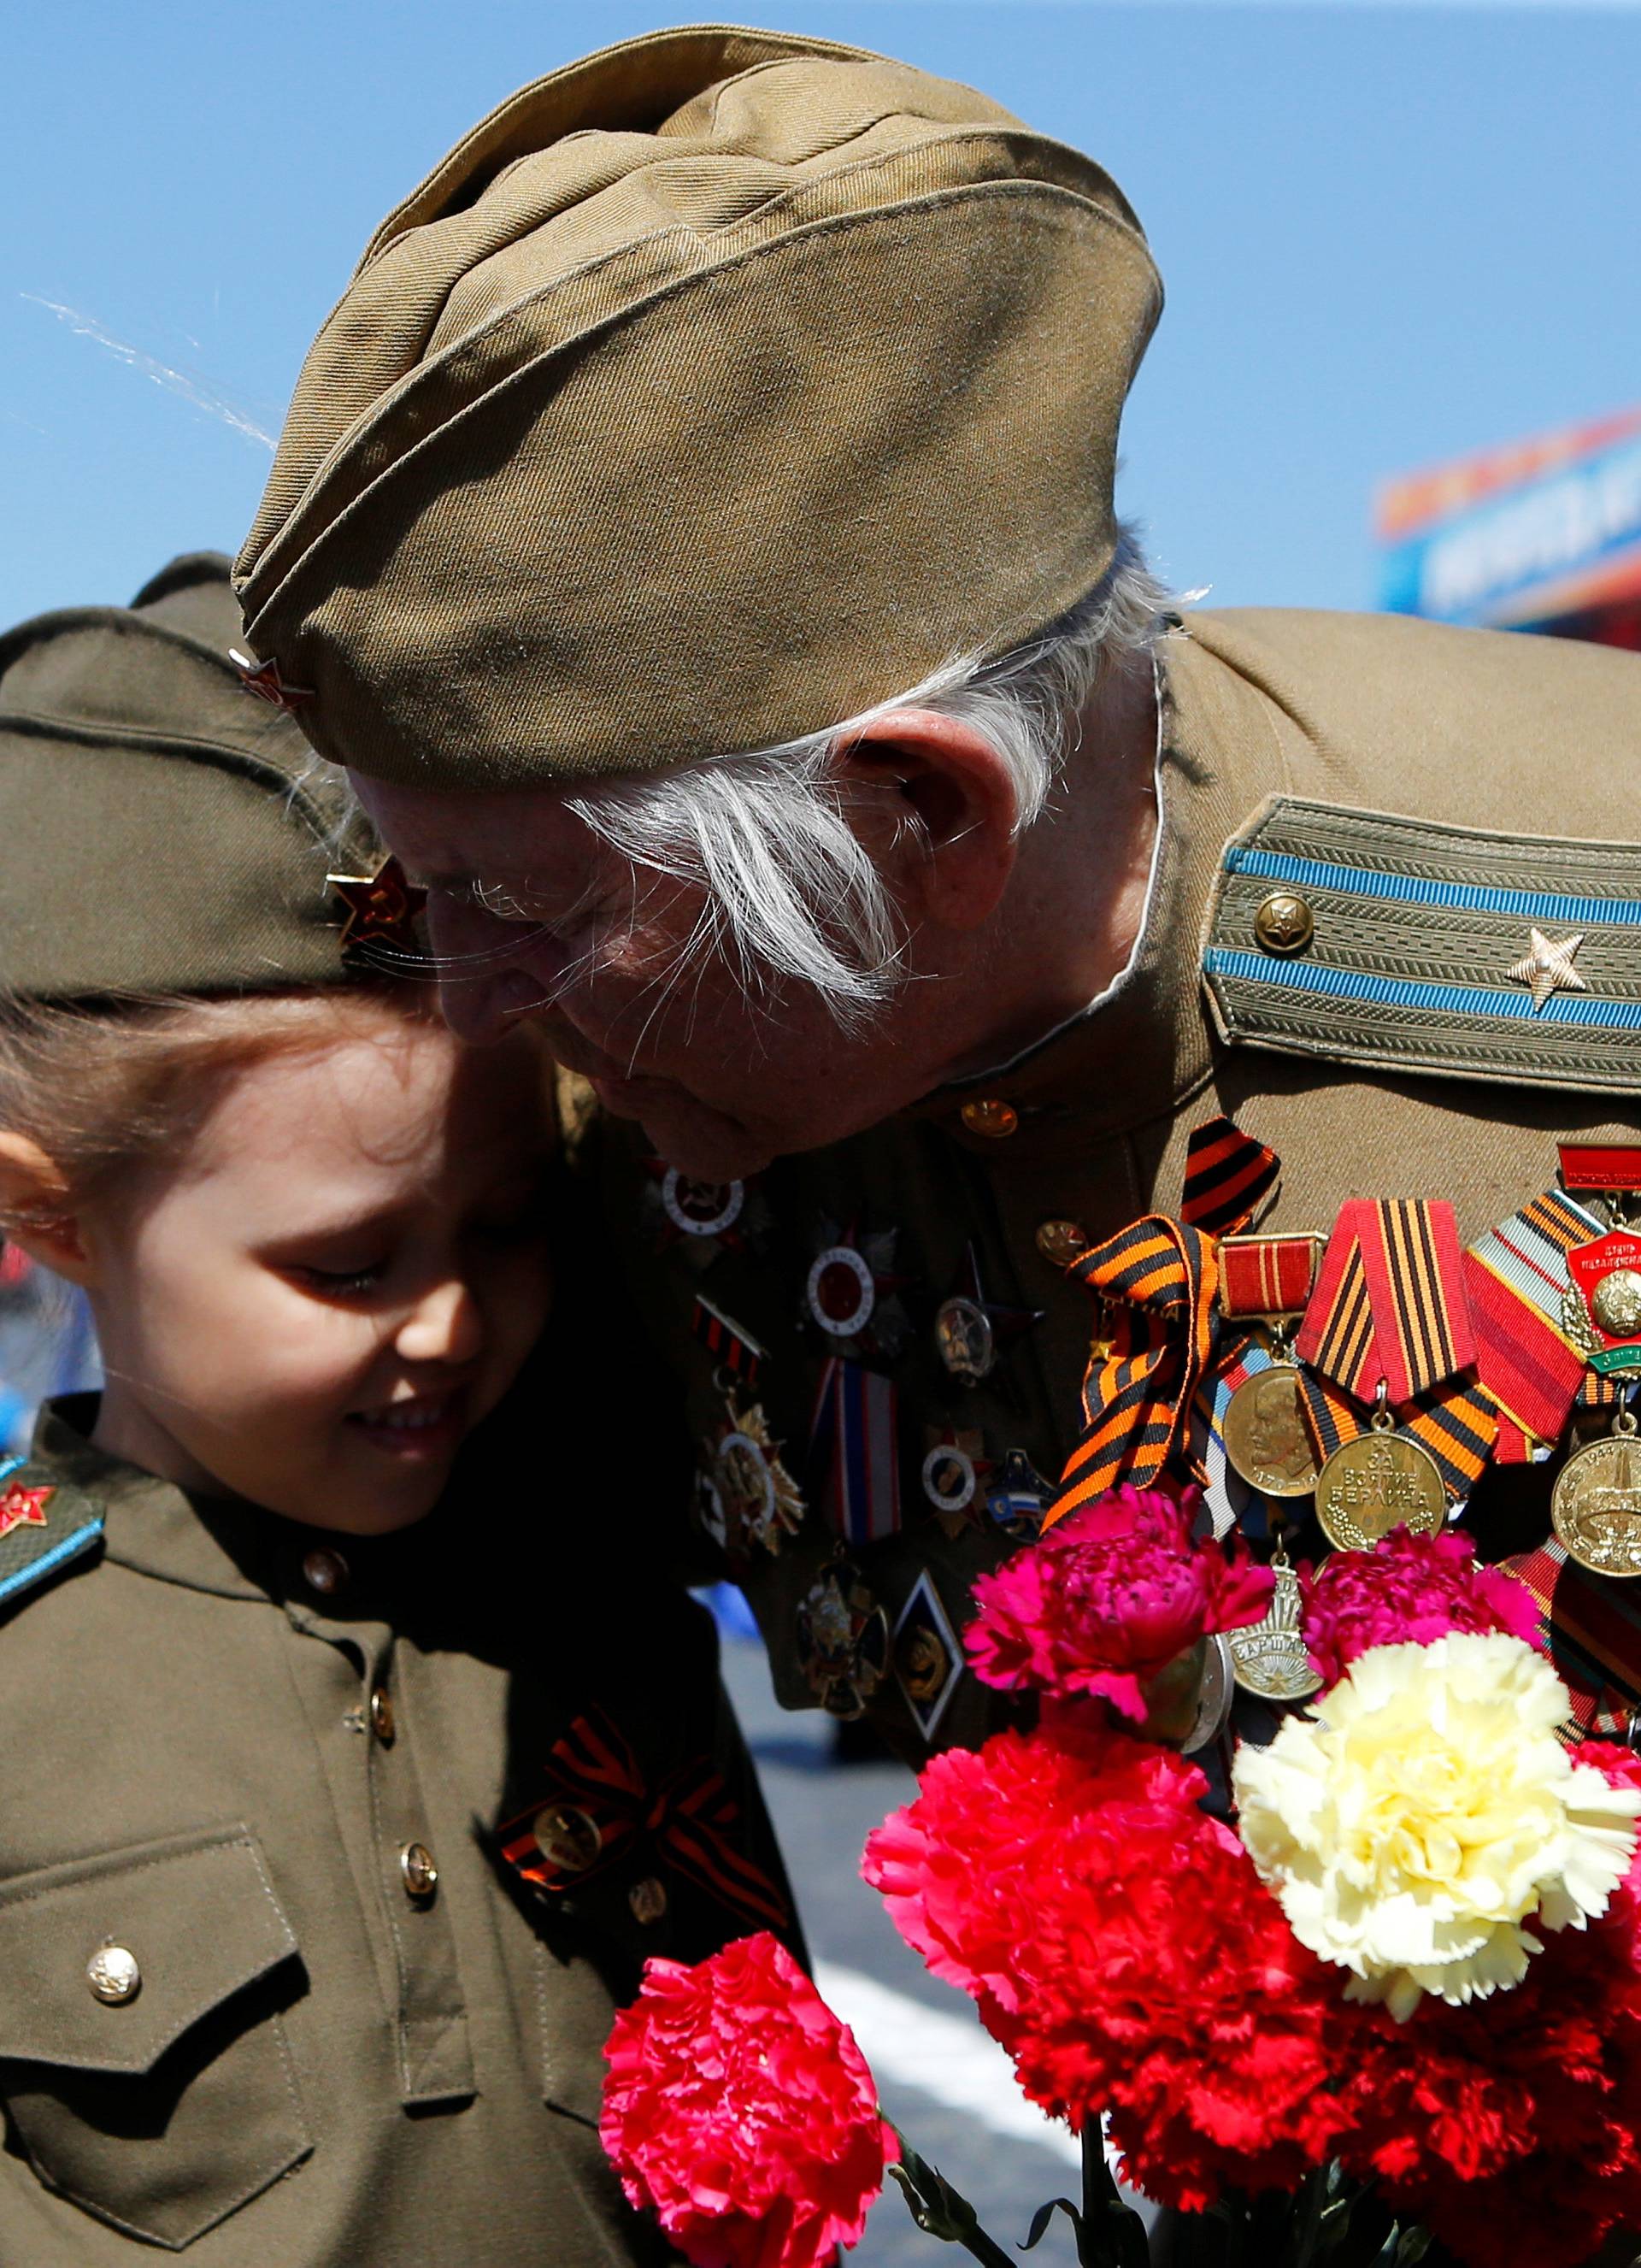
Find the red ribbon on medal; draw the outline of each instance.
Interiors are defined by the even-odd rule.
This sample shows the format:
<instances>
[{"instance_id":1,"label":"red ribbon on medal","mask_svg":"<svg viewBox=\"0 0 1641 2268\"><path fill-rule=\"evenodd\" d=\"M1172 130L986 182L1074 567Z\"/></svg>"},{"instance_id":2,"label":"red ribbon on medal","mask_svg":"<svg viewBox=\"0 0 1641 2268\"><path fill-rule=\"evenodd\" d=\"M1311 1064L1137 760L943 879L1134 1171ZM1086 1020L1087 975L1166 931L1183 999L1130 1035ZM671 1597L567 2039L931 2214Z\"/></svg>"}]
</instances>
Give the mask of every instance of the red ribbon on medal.
<instances>
[{"instance_id":1,"label":"red ribbon on medal","mask_svg":"<svg viewBox=\"0 0 1641 2268\"><path fill-rule=\"evenodd\" d=\"M848 1359L831 1356L821 1367L812 1424L811 1451L818 1465L824 1460L827 1478L820 1503L830 1525L843 1541L860 1547L896 1534L901 1524L896 1386L889 1377Z\"/></svg>"},{"instance_id":2,"label":"red ribbon on medal","mask_svg":"<svg viewBox=\"0 0 1641 2268\"><path fill-rule=\"evenodd\" d=\"M1490 1458L1498 1429L1493 1396L1475 1375L1477 1352L1453 1209L1446 1200L1350 1200L1342 1208L1294 1347L1307 1370L1304 1396L1322 1456L1362 1432L1382 1389L1403 1429L1432 1455L1452 1495L1468 1494Z\"/></svg>"},{"instance_id":3,"label":"red ribbon on medal","mask_svg":"<svg viewBox=\"0 0 1641 2268\"><path fill-rule=\"evenodd\" d=\"M1541 1611L1541 1645L1568 1690L1571 1704L1569 1737L1630 1739L1630 1720L1641 1701L1641 1601L1631 1584L1605 1580L1580 1567L1553 1536L1533 1551L1501 1561L1501 1571L1516 1578L1531 1592Z\"/></svg>"},{"instance_id":4,"label":"red ribbon on medal","mask_svg":"<svg viewBox=\"0 0 1641 2268\"><path fill-rule=\"evenodd\" d=\"M1641 1145L1558 1145L1558 1157L1563 1187L1567 1190L1601 1194L1641 1194Z\"/></svg>"},{"instance_id":5,"label":"red ribbon on medal","mask_svg":"<svg viewBox=\"0 0 1641 2268\"><path fill-rule=\"evenodd\" d=\"M690 1761L651 1789L630 1745L601 1708L578 1718L548 1753L543 1792L533 1804L498 1829L503 1856L523 1881L550 1894L570 1891L642 1849L737 1912L779 1931L790 1927L791 1915L779 1887L739 1848L730 1834L741 1816L719 1773L704 1756Z\"/></svg>"},{"instance_id":6,"label":"red ribbon on medal","mask_svg":"<svg viewBox=\"0 0 1641 2268\"><path fill-rule=\"evenodd\" d=\"M766 1351L749 1333L699 1293L693 1304L690 1326L693 1336L714 1355L721 1370L750 1388L754 1387Z\"/></svg>"},{"instance_id":7,"label":"red ribbon on medal","mask_svg":"<svg viewBox=\"0 0 1641 2268\"><path fill-rule=\"evenodd\" d=\"M1302 1314L1310 1301L1322 1240L1309 1233L1286 1236L1271 1234L1225 1238L1219 1245L1219 1304L1221 1314L1230 1319L1281 1318Z\"/></svg>"},{"instance_id":8,"label":"red ribbon on medal","mask_svg":"<svg viewBox=\"0 0 1641 2268\"><path fill-rule=\"evenodd\" d=\"M1466 1280L1477 1350L1477 1374L1499 1405L1500 1421L1494 1460L1501 1465L1527 1462L1534 1444L1557 1440L1576 1403L1606 1383L1586 1374L1584 1355L1563 1327L1564 1304L1570 1283L1566 1256L1588 1239L1596 1222L1558 1188L1545 1190L1482 1238L1465 1255Z\"/></svg>"}]
</instances>

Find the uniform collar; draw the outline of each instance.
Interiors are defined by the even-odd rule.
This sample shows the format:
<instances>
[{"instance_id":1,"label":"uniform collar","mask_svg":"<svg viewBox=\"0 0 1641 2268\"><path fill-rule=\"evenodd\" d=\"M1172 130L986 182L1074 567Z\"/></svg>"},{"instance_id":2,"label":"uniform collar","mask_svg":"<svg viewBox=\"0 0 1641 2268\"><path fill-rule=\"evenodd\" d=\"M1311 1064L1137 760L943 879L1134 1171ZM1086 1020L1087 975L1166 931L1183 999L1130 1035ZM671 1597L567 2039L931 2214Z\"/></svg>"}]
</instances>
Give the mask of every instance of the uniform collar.
<instances>
[{"instance_id":1,"label":"uniform collar","mask_svg":"<svg viewBox=\"0 0 1641 2268\"><path fill-rule=\"evenodd\" d=\"M1012 1153L1054 1147L1073 1128L1077 1138L1115 1134L1171 1113L1208 1078L1217 1050L1200 985L1200 931L1225 844L1252 808L1285 784L1284 719L1273 703L1222 654L1212 616L1200 616L1164 640L1159 664L1158 841L1140 936L1125 970L1085 1011L1004 1064L935 1090L909 1114L946 1124L968 1148L996 1154L1000 1138L966 1125L963 1106L990 1100L1006 1103L1019 1123L1005 1141Z\"/></svg>"},{"instance_id":2,"label":"uniform collar","mask_svg":"<svg viewBox=\"0 0 1641 2268\"><path fill-rule=\"evenodd\" d=\"M303 1565L315 1551L339 1554L349 1573L346 1609L338 1598L335 1611L356 1611L368 1595L374 1602L393 1582L418 1531L401 1536L363 1538L317 1530L237 1498L195 1496L95 1447L90 1438L97 1416L98 1395L85 1393L57 1398L43 1406L33 1435L30 1461L98 1505L105 1515L105 1555L110 1561L163 1581L240 1601L315 1601Z\"/></svg>"}]
</instances>

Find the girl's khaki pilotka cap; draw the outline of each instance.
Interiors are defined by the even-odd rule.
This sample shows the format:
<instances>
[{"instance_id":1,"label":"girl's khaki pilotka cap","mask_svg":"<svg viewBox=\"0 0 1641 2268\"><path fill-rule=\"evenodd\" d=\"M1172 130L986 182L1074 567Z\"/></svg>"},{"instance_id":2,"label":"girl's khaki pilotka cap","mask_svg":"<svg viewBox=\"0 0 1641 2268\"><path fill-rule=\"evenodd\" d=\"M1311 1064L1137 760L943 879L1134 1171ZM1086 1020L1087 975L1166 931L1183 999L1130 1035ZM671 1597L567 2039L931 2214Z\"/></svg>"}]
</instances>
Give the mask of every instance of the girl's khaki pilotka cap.
<instances>
[{"instance_id":1,"label":"girl's khaki pilotka cap","mask_svg":"<svg viewBox=\"0 0 1641 2268\"><path fill-rule=\"evenodd\" d=\"M768 747L835 725L915 685L954 655L995 655L1044 628L1096 585L1115 549L1112 494L1120 410L1162 304L1159 281L1133 211L1102 169L969 89L861 50L778 33L692 26L617 45L527 86L477 127L381 226L304 365L259 517L235 567L250 643L320 752L375 778L446 790L511 788L663 770L708 755Z\"/></svg>"},{"instance_id":2,"label":"girl's khaki pilotka cap","mask_svg":"<svg viewBox=\"0 0 1641 2268\"><path fill-rule=\"evenodd\" d=\"M366 876L381 858L361 821L350 816L344 783L318 762L291 721L249 696L228 652L241 630L224 556L199 553L173 561L126 608L83 608L47 614L0 636L0 842L4 843L7 884L0 897L0 998L69 1002L138 993L224 993L304 988L354 979L341 946L350 909L327 882L333 870Z\"/></svg>"}]
</instances>

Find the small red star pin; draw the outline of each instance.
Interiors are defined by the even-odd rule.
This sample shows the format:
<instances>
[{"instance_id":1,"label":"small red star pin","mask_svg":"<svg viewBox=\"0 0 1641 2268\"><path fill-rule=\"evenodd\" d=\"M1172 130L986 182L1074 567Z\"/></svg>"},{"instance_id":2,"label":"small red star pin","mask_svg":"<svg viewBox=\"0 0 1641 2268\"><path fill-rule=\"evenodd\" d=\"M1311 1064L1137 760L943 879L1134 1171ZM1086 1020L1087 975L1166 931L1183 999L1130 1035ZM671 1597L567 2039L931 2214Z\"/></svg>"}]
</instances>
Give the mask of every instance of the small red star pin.
<instances>
[{"instance_id":1,"label":"small red star pin","mask_svg":"<svg viewBox=\"0 0 1641 2268\"><path fill-rule=\"evenodd\" d=\"M314 697L313 689L284 681L276 658L271 657L259 663L235 649L231 649L229 656L239 671L244 689L283 712L292 713Z\"/></svg>"},{"instance_id":2,"label":"small red star pin","mask_svg":"<svg viewBox=\"0 0 1641 2268\"><path fill-rule=\"evenodd\" d=\"M48 1525L48 1518L43 1507L55 1491L52 1487L30 1488L13 1481L0 1494L0 1539L21 1525Z\"/></svg>"},{"instance_id":3,"label":"small red star pin","mask_svg":"<svg viewBox=\"0 0 1641 2268\"><path fill-rule=\"evenodd\" d=\"M353 955L379 944L413 953L420 953L413 924L426 902L426 889L409 884L398 860L390 855L372 876L328 875L327 884L347 909L340 945L344 954Z\"/></svg>"}]
</instances>

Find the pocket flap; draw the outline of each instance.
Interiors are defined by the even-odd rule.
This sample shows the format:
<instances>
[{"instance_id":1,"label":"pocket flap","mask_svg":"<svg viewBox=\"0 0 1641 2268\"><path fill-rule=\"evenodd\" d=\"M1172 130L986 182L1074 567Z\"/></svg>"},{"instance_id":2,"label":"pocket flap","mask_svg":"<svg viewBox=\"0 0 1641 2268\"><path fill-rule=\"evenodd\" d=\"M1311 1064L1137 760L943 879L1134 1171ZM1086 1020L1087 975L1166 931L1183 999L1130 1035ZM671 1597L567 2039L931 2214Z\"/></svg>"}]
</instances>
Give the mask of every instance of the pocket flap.
<instances>
[{"instance_id":1,"label":"pocket flap","mask_svg":"<svg viewBox=\"0 0 1641 2268\"><path fill-rule=\"evenodd\" d=\"M108 2073L143 2073L204 2014L297 1951L297 1943L248 1830L239 1825L159 1840L32 1873L0 1884L0 2057Z\"/></svg>"}]
</instances>

